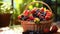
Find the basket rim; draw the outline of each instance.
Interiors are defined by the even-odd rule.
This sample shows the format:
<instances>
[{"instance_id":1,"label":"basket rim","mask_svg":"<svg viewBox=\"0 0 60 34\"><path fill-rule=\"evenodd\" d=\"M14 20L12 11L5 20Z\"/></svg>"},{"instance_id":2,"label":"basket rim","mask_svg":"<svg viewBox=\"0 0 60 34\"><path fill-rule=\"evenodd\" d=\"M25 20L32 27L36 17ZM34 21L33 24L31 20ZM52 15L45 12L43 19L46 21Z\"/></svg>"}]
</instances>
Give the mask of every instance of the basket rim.
<instances>
[{"instance_id":1,"label":"basket rim","mask_svg":"<svg viewBox=\"0 0 60 34\"><path fill-rule=\"evenodd\" d=\"M39 3L45 5L52 13L52 10L48 4L42 1L33 1L35 2L31 2L26 5L25 10L27 10L29 6L35 4L35 3ZM42 5L42 7L43 7L43 6Z\"/></svg>"},{"instance_id":2,"label":"basket rim","mask_svg":"<svg viewBox=\"0 0 60 34\"><path fill-rule=\"evenodd\" d=\"M29 6L35 4L33 3L38 3L42 4L46 6L51 13L52 11L53 16L52 14L53 17L55 15L52 10L50 6L46 3L42 1L33 1L35 2L31 2L26 5L24 10L22 14L23 14L25 10L27 10ZM42 5L42 7L43 7L43 6Z\"/></svg>"},{"instance_id":3,"label":"basket rim","mask_svg":"<svg viewBox=\"0 0 60 34\"><path fill-rule=\"evenodd\" d=\"M46 21L40 21L40 24L52 23L53 19ZM22 23L27 22L33 24L37 24L34 22L26 21L22 20L18 20L18 22Z\"/></svg>"}]
</instances>

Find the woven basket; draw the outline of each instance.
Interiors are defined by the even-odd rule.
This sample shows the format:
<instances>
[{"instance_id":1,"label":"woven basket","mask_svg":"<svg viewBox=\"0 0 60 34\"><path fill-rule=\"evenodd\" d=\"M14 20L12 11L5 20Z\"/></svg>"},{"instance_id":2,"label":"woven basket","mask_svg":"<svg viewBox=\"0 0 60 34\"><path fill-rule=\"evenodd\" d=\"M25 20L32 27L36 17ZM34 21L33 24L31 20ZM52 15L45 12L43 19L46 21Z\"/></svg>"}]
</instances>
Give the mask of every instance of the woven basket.
<instances>
[{"instance_id":1,"label":"woven basket","mask_svg":"<svg viewBox=\"0 0 60 34\"><path fill-rule=\"evenodd\" d=\"M36 30L34 31L39 30L43 30L45 28L49 28L50 29L51 24L53 20L52 18L51 20L47 21L41 21L40 24L36 24L33 22L32 24L32 22L19 20L19 22L20 22L22 26L24 31L31 30ZM51 8L47 5L49 4L47 4L42 1L34 1L36 2L32 2L27 5L25 9L26 11L27 9L30 5L32 5L36 3L40 3L48 7L48 9L52 12Z\"/></svg>"}]
</instances>

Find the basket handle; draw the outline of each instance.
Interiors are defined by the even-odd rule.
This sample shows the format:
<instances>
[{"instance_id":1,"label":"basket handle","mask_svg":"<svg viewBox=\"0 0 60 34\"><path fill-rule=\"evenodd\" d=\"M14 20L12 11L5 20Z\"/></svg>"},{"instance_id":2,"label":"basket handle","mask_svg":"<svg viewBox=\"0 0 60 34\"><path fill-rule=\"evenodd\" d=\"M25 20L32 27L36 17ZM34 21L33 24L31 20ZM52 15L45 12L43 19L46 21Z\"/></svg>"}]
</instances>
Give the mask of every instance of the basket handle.
<instances>
[{"instance_id":1,"label":"basket handle","mask_svg":"<svg viewBox=\"0 0 60 34\"><path fill-rule=\"evenodd\" d=\"M48 7L48 8L52 13L51 7L50 9L49 5L42 1L34 1L36 2L32 2L27 5L25 9L26 10L27 10L29 6L35 4L36 3L40 3Z\"/></svg>"}]
</instances>

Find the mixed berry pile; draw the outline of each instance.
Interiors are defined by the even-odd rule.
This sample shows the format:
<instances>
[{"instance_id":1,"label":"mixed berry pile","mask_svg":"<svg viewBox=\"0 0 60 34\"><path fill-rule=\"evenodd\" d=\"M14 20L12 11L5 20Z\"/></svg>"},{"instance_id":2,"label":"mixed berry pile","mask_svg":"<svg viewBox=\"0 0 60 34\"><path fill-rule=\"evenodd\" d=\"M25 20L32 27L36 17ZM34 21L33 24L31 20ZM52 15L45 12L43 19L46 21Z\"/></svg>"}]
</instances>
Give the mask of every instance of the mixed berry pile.
<instances>
[{"instance_id":1,"label":"mixed berry pile","mask_svg":"<svg viewBox=\"0 0 60 34\"><path fill-rule=\"evenodd\" d=\"M42 7L41 8L37 8L35 7L31 10L25 10L22 15L20 15L19 14L18 19L26 21L37 22L37 23L41 21L50 20L52 17L52 12L51 11L47 9Z\"/></svg>"}]
</instances>

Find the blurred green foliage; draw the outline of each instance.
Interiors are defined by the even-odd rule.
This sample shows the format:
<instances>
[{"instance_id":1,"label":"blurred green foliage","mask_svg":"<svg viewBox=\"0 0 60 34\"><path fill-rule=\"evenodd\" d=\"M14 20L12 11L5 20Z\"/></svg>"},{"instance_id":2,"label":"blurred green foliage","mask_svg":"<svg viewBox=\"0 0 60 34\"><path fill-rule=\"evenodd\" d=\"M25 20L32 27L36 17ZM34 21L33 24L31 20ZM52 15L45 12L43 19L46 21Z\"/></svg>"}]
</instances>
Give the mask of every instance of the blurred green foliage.
<instances>
[{"instance_id":1,"label":"blurred green foliage","mask_svg":"<svg viewBox=\"0 0 60 34\"><path fill-rule=\"evenodd\" d=\"M19 7L15 9L14 10L13 15L13 19L17 19L18 15L22 14L25 9L26 6L31 2L37 1L35 0L19 0L21 1L17 3L19 3ZM33 5L31 5L27 8L30 10L34 8L35 7L41 7L43 5L41 4L36 3ZM40 1L41 0L39 0L39 1ZM17 9L18 9L18 10L17 11Z\"/></svg>"},{"instance_id":2,"label":"blurred green foliage","mask_svg":"<svg viewBox=\"0 0 60 34\"><path fill-rule=\"evenodd\" d=\"M34 0L23 0L23 1L20 5L20 14L23 12L27 4L33 1L36 1ZM32 6L31 7L32 9Z\"/></svg>"},{"instance_id":3,"label":"blurred green foliage","mask_svg":"<svg viewBox=\"0 0 60 34\"><path fill-rule=\"evenodd\" d=\"M24 1L20 4L19 8L20 6L20 14L24 12L22 11L24 11L26 6L31 2L37 1L35 0L22 0ZM41 4L35 3L37 4L31 5L27 8L30 9L30 10L34 8L35 7L41 7L43 5Z\"/></svg>"}]
</instances>

